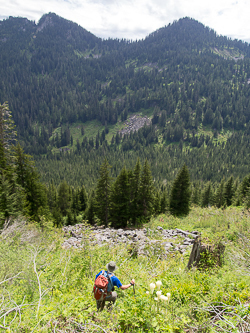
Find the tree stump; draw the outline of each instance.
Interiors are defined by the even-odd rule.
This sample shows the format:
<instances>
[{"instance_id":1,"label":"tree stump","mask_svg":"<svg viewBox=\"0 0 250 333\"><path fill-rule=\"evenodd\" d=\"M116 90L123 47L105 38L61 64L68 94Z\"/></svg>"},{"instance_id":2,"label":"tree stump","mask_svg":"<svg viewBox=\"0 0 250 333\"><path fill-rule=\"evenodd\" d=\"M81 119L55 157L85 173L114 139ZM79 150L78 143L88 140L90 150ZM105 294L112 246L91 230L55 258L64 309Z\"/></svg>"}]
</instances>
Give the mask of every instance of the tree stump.
<instances>
[{"instance_id":1,"label":"tree stump","mask_svg":"<svg viewBox=\"0 0 250 333\"><path fill-rule=\"evenodd\" d=\"M187 268L190 269L193 267L197 267L199 269L204 269L211 268L217 266L222 266L223 262L225 247L222 243L218 243L214 245L206 245L201 243L201 237L199 236L195 239L189 259L188 263Z\"/></svg>"}]
</instances>

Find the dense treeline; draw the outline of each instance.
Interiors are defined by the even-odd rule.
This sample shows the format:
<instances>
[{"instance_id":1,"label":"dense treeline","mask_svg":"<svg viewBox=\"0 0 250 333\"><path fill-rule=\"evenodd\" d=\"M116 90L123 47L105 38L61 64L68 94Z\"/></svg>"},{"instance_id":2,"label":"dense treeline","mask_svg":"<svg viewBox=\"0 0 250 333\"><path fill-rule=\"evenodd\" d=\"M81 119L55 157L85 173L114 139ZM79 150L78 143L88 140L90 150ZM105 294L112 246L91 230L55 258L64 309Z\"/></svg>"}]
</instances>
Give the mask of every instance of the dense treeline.
<instances>
[{"instance_id":1,"label":"dense treeline","mask_svg":"<svg viewBox=\"0 0 250 333\"><path fill-rule=\"evenodd\" d=\"M83 148L80 144L76 151L61 152L57 154L45 156L36 160L37 166L40 173L42 181L48 183L51 179L58 186L65 178L70 185L77 187L84 185L88 192L92 190L97 179L100 166L105 156L112 166L111 171L111 176L116 178L123 167L129 168L136 163L138 156L142 161L148 159L154 182L157 187L161 187L174 180L178 171L182 166L184 162L189 169L191 182L202 180L204 182L210 181L215 182L220 182L223 178L227 178L231 175L242 180L249 172L250 156L248 153L250 141L250 136L243 132L234 132L227 140L223 141L215 137L190 136L191 145L194 139L198 141L198 146L189 145L187 139L177 144L166 145L156 144L147 144L147 140L154 136L154 129L150 133L150 127L138 131L137 133L122 137L117 136L117 143L108 145L105 141L96 148L93 141L92 145L86 144Z\"/></svg>"},{"instance_id":2,"label":"dense treeline","mask_svg":"<svg viewBox=\"0 0 250 333\"><path fill-rule=\"evenodd\" d=\"M14 129L14 124L7 104L2 104L0 108L0 211L0 221L1 225L10 218L23 214L43 224L44 218L51 219L56 226L74 224L86 219L91 223L100 223L118 228L129 226L140 225L149 220L151 216L169 212L174 215L187 215L191 204L207 207L212 204L219 208L234 205L245 205L248 209L250 205L250 176L245 176L242 182L232 176L227 179L223 179L220 183L200 182L191 183L188 169L185 164L179 171L173 183L166 186L156 187L153 179L147 158L142 167L139 158L133 169L123 166L116 178L112 178L110 174L111 167L106 157L100 168L98 179L95 184L93 191L88 195L84 186L78 187L69 186L65 180L57 186L52 182L46 187L41 183L33 162L31 156L25 154L19 144L14 145L16 133Z\"/></svg>"},{"instance_id":3,"label":"dense treeline","mask_svg":"<svg viewBox=\"0 0 250 333\"><path fill-rule=\"evenodd\" d=\"M29 155L25 154L23 150L19 144L14 145L16 133L14 129L14 123L7 104L0 105L0 226L11 217L15 217L22 213L31 217L32 219L39 220L39 216L41 216L48 213L46 190L45 186L40 182L38 173L34 167L34 163Z\"/></svg>"}]
</instances>

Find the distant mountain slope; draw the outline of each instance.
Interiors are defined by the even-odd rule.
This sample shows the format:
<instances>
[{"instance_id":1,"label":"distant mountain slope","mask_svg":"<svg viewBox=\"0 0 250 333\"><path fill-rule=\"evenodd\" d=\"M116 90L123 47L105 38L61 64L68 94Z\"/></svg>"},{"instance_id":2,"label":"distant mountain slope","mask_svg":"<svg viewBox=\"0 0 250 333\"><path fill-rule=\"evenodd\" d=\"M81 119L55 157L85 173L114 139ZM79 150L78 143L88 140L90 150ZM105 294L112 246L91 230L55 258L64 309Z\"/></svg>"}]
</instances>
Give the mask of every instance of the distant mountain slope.
<instances>
[{"instance_id":1,"label":"distant mountain slope","mask_svg":"<svg viewBox=\"0 0 250 333\"><path fill-rule=\"evenodd\" d=\"M10 18L0 22L0 102L9 101L21 142L27 152L37 155L64 150L83 149L94 150L104 143L114 145L123 150L137 150L141 145L166 146L177 143L192 148L206 145L219 135L226 140L235 131L241 131L246 135L250 135L250 48L249 44L219 36L213 30L190 18L184 18L154 32L143 40L132 42L126 40L100 39L76 24L62 18L50 12L41 18L38 24L23 18ZM132 114L149 115L153 121L150 127L140 130L138 135L131 133L121 141L119 135L123 122ZM90 122L96 122L93 128ZM98 126L99 132L94 129Z\"/></svg>"}]
</instances>

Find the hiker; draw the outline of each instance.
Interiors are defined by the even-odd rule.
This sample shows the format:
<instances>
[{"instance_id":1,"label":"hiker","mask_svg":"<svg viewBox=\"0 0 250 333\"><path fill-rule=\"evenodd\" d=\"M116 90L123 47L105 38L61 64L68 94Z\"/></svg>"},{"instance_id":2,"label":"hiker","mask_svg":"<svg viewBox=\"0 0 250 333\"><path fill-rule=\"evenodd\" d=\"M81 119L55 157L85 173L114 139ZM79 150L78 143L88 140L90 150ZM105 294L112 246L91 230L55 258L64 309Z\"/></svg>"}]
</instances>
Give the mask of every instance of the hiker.
<instances>
[{"instance_id":1,"label":"hiker","mask_svg":"<svg viewBox=\"0 0 250 333\"><path fill-rule=\"evenodd\" d=\"M94 294L97 304L97 310L98 310L102 311L104 307L106 301L110 302L109 305L110 307L112 302L114 304L117 298L117 292L113 290L115 286L123 290L127 289L135 284L135 282L133 278L130 283L126 285L123 285L118 278L114 275L114 271L118 268L115 263L116 262L112 261L106 265L107 271L102 270L96 275L94 288L93 290ZM98 284L99 288L96 286ZM100 286L104 286L102 287L100 289Z\"/></svg>"}]
</instances>

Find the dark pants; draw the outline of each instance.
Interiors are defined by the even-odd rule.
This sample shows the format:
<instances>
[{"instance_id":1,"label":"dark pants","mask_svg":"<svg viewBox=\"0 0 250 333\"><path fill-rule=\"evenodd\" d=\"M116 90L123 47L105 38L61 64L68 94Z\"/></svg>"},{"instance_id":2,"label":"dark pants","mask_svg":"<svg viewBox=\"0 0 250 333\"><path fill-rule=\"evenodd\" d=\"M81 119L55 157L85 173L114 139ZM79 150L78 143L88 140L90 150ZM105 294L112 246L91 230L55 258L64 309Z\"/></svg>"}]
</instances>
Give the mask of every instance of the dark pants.
<instances>
[{"instance_id":1,"label":"dark pants","mask_svg":"<svg viewBox=\"0 0 250 333\"><path fill-rule=\"evenodd\" d=\"M104 309L105 303L105 302L109 302L108 308L109 307L111 307L115 302L117 298L117 292L115 291L111 293L111 295L106 296L104 300L102 301L96 301L97 305L97 309L98 311L102 311Z\"/></svg>"}]
</instances>

